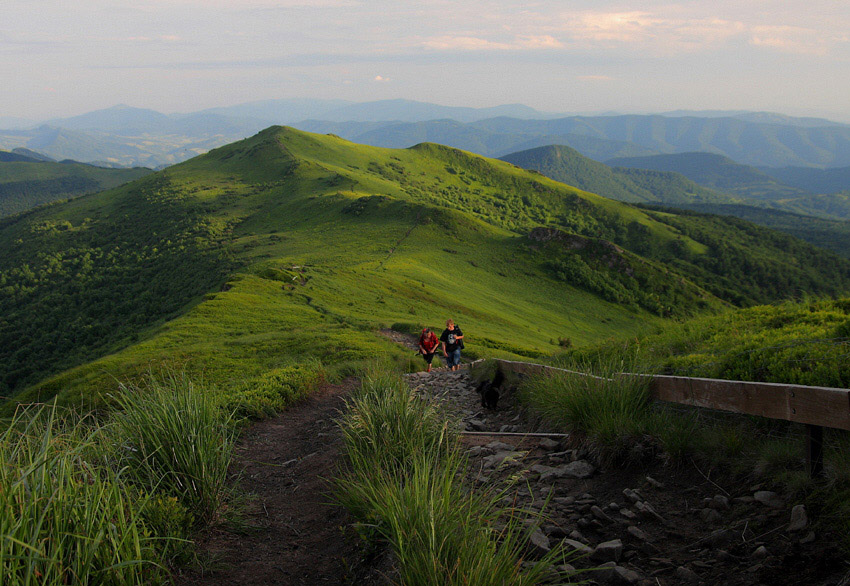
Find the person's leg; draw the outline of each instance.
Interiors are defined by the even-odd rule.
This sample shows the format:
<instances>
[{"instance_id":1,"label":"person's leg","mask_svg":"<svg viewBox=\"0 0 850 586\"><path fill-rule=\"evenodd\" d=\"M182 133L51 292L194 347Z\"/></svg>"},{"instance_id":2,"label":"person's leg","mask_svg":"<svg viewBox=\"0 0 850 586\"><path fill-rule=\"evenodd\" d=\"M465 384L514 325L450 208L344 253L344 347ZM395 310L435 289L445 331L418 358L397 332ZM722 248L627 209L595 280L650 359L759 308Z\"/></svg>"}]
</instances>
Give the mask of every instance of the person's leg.
<instances>
[{"instance_id":1,"label":"person's leg","mask_svg":"<svg viewBox=\"0 0 850 586\"><path fill-rule=\"evenodd\" d=\"M432 361L435 353L425 354L424 356L427 363L427 367L426 372L430 372L431 371Z\"/></svg>"},{"instance_id":2,"label":"person's leg","mask_svg":"<svg viewBox=\"0 0 850 586\"><path fill-rule=\"evenodd\" d=\"M451 371L455 371L459 369L460 357L460 349L458 348L451 353L452 357L452 366Z\"/></svg>"}]
</instances>

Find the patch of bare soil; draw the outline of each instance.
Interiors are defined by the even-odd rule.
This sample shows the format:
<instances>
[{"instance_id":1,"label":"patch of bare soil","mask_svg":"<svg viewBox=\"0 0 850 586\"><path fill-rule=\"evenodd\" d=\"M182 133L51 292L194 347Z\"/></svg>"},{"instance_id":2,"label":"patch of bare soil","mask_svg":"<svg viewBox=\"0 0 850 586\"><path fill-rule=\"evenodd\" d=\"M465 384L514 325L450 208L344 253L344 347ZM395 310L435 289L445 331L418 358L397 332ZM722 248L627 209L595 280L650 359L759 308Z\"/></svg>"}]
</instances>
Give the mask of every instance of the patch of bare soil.
<instances>
[{"instance_id":1,"label":"patch of bare soil","mask_svg":"<svg viewBox=\"0 0 850 586\"><path fill-rule=\"evenodd\" d=\"M232 476L242 490L253 495L247 510L247 530L219 527L211 530L199 539L200 550L215 560L211 570L187 572L177 577L176 583L183 586L222 585L286 585L387 584L379 571L362 565L364 554L361 542L350 528L352 520L343 508L331 502L329 481L337 470L341 446L340 432L334 421L343 405L344 398L358 382L351 380L339 385L327 385L299 404L275 418L256 423L244 433L237 447Z\"/></svg>"},{"instance_id":2,"label":"patch of bare soil","mask_svg":"<svg viewBox=\"0 0 850 586\"><path fill-rule=\"evenodd\" d=\"M563 437L546 438L515 435L543 431L527 418L509 393L503 393L496 411L483 408L467 371L410 374L407 379L416 393L440 403L464 430L477 432L463 437L470 460L469 482L481 490L511 488L504 503L539 510L544 507L544 522L528 527L533 535L534 555L541 555L561 541L578 555L553 575L554 584L566 580L572 568L591 570L574 577L602 584L636 584L644 586L699 584L736 586L847 585L850 567L831 537L802 506L765 486L755 485L692 461L670 466L649 446L634 445L630 466L624 467L601 464L594 454Z\"/></svg>"}]
</instances>

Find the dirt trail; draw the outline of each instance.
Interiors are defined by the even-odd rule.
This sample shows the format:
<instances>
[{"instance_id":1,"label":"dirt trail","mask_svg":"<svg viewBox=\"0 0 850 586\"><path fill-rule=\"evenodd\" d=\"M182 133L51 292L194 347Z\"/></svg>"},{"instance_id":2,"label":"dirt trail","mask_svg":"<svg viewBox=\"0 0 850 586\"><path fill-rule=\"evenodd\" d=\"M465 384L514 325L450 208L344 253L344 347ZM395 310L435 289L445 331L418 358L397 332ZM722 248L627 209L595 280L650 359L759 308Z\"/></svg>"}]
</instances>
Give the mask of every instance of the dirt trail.
<instances>
[{"instance_id":1,"label":"dirt trail","mask_svg":"<svg viewBox=\"0 0 850 586\"><path fill-rule=\"evenodd\" d=\"M213 570L205 573L191 572L178 577L176 583L183 586L264 585L384 584L378 572L358 565L363 556L359 541L348 527L352 521L346 511L330 502L328 480L337 469L341 443L340 433L333 421L342 407L344 398L357 383L351 380L339 385L326 385L302 403L274 418L254 424L242 437L237 448L233 470L234 478L240 476L239 488L255 496L249 506L247 521L250 527L246 532L217 527L199 540L200 550L214 557Z\"/></svg>"}]
</instances>

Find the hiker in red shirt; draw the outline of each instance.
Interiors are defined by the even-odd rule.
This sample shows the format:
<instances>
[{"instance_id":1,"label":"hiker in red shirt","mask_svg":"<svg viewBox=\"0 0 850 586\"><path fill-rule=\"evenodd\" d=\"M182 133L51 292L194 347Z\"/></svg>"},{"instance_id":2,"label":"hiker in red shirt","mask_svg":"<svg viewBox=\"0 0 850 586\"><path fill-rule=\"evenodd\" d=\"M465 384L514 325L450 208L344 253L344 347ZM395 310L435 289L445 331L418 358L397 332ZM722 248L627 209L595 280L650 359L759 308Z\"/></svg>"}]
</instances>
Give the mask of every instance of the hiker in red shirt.
<instances>
[{"instance_id":1,"label":"hiker in red shirt","mask_svg":"<svg viewBox=\"0 0 850 586\"><path fill-rule=\"evenodd\" d=\"M436 336L429 328L425 327L423 329L419 339L419 351L423 358L427 364L427 372L431 372L431 364L437 348L439 341Z\"/></svg>"}]
</instances>

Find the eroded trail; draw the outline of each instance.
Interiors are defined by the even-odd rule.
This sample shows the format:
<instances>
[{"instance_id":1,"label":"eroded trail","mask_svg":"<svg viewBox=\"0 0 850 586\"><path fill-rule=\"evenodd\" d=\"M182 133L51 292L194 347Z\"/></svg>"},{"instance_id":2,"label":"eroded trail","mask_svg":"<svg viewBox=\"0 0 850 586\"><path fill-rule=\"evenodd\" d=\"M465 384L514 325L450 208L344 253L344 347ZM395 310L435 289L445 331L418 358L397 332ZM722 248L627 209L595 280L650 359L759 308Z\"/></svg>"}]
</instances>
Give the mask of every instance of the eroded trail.
<instances>
[{"instance_id":1,"label":"eroded trail","mask_svg":"<svg viewBox=\"0 0 850 586\"><path fill-rule=\"evenodd\" d=\"M328 481L337 470L341 444L340 432L334 421L343 405L343 399L358 382L351 380L339 385L326 385L302 403L276 417L253 425L242 437L237 448L233 473L238 476L241 489L255 496L248 508L249 529L242 531L219 528L211 531L200 540L200 549L216 560L211 570L203 574L195 572L179 576L176 583L187 586L216 585L292 585L377 584L384 583L377 572L359 566L362 555L359 541L352 532L344 529L352 522L345 510L331 502Z\"/></svg>"},{"instance_id":2,"label":"eroded trail","mask_svg":"<svg viewBox=\"0 0 850 586\"><path fill-rule=\"evenodd\" d=\"M737 586L847 584L847 566L832 539L806 517L805 509L755 481L751 484L690 460L669 466L650 444L634 443L630 466L603 466L587 451L562 438L554 439L516 435L540 430L527 420L509 392L504 394L496 411L483 408L466 369L454 373L443 370L406 375L412 390L439 403L464 429L478 433L462 438L470 458L469 482L480 489L512 487L504 504L539 510L548 499L544 521L531 529L534 546L541 554L562 540L583 556L569 562L577 568L600 568L577 576L604 584L638 584L642 586L701 584ZM571 568L561 567L561 576L552 578L559 584Z\"/></svg>"}]
</instances>

